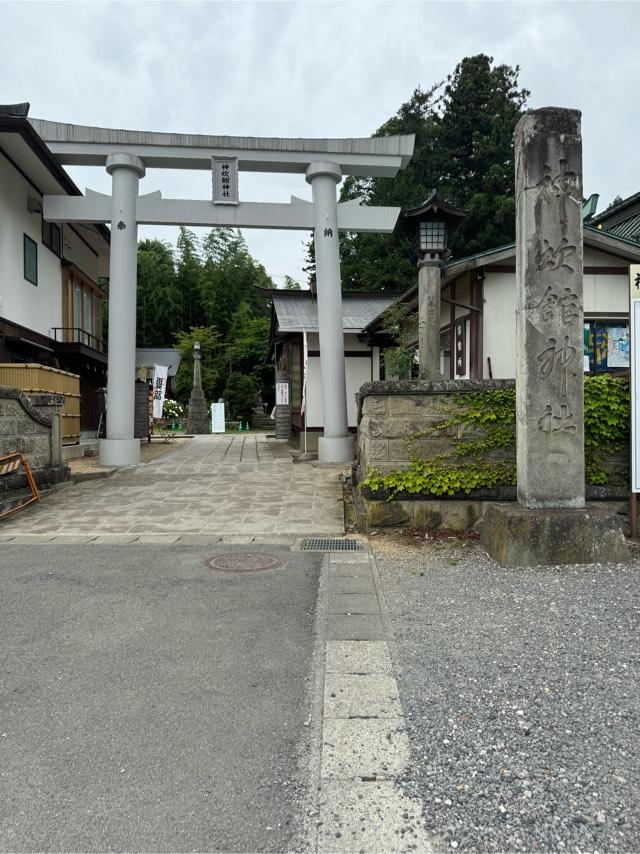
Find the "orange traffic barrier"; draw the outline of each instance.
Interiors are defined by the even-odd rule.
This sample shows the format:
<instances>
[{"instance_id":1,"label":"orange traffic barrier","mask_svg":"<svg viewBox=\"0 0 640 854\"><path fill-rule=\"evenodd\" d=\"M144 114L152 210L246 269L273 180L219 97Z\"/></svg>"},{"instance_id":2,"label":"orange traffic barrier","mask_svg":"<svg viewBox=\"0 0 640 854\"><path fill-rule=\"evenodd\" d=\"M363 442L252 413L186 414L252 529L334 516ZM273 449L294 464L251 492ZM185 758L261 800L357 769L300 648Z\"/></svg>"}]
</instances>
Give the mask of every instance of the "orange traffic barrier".
<instances>
[{"instance_id":1,"label":"orange traffic barrier","mask_svg":"<svg viewBox=\"0 0 640 854\"><path fill-rule=\"evenodd\" d=\"M24 470L31 493L31 497L9 510L0 513L0 519L16 511L25 507L34 502L40 502L40 495L27 460L21 453L17 452L6 456L0 457L0 477L10 475L19 471L20 467Z\"/></svg>"}]
</instances>

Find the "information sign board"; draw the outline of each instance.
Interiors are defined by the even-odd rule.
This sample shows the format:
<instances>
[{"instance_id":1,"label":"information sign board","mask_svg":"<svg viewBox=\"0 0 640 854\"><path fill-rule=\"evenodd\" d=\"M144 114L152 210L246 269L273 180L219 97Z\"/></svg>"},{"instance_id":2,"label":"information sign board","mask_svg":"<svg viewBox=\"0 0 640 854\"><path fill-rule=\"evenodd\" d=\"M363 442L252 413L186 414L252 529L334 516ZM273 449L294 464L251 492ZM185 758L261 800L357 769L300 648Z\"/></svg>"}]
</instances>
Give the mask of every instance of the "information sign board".
<instances>
[{"instance_id":1,"label":"information sign board","mask_svg":"<svg viewBox=\"0 0 640 854\"><path fill-rule=\"evenodd\" d=\"M276 385L276 405L289 405L289 382L277 382Z\"/></svg>"},{"instance_id":2,"label":"information sign board","mask_svg":"<svg viewBox=\"0 0 640 854\"><path fill-rule=\"evenodd\" d=\"M224 402L211 403L211 433L225 433L225 406Z\"/></svg>"}]
</instances>

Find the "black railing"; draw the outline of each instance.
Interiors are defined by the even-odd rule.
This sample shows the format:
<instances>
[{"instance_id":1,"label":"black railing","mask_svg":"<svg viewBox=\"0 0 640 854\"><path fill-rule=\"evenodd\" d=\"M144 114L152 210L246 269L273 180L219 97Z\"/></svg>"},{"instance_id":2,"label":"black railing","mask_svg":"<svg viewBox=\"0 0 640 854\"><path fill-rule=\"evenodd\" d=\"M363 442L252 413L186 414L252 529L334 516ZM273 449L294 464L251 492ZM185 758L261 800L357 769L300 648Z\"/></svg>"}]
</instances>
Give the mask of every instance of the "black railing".
<instances>
[{"instance_id":1,"label":"black railing","mask_svg":"<svg viewBox=\"0 0 640 854\"><path fill-rule=\"evenodd\" d=\"M78 327L58 327L53 328L54 340L61 343L79 343L89 347L101 353L106 353L105 342L100 338Z\"/></svg>"}]
</instances>

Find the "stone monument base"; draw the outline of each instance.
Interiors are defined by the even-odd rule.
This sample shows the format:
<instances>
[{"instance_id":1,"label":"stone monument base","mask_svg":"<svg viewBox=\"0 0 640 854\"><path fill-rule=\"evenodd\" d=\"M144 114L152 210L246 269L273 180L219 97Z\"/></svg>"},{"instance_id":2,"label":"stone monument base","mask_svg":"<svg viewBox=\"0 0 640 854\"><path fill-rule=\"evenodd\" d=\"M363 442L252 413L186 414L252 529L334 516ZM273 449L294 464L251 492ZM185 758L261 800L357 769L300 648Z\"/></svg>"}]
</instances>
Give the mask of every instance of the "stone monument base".
<instances>
[{"instance_id":1,"label":"stone monument base","mask_svg":"<svg viewBox=\"0 0 640 854\"><path fill-rule=\"evenodd\" d=\"M205 397L201 388L194 388L190 397L186 429L187 433L198 435L209 434L209 411Z\"/></svg>"},{"instance_id":2,"label":"stone monument base","mask_svg":"<svg viewBox=\"0 0 640 854\"><path fill-rule=\"evenodd\" d=\"M531 567L541 565L610 563L622 563L629 561L629 551L619 522L609 514L591 505L583 509L527 509L518 504L506 505L495 504L487 508L482 529L481 541L491 556L503 567Z\"/></svg>"}]
</instances>

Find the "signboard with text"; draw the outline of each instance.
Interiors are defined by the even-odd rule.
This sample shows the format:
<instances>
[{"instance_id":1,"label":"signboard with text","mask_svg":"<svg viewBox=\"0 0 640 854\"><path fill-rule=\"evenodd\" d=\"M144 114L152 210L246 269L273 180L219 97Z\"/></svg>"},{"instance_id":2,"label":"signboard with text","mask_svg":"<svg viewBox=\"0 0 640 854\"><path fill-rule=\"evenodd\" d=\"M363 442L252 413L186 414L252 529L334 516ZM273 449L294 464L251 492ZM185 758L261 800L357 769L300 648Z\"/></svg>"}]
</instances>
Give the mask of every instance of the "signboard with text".
<instances>
[{"instance_id":1,"label":"signboard with text","mask_svg":"<svg viewBox=\"0 0 640 854\"><path fill-rule=\"evenodd\" d=\"M630 266L630 328L631 408L631 490L636 493L640 492L640 425L639 421L640 405L640 264Z\"/></svg>"},{"instance_id":2,"label":"signboard with text","mask_svg":"<svg viewBox=\"0 0 640 854\"><path fill-rule=\"evenodd\" d=\"M276 385L276 405L289 405L289 384L286 382L277 382Z\"/></svg>"},{"instance_id":3,"label":"signboard with text","mask_svg":"<svg viewBox=\"0 0 640 854\"><path fill-rule=\"evenodd\" d=\"M222 157L212 156L212 199L214 204L232 204L234 205L239 203L238 185L238 161L237 157Z\"/></svg>"}]
</instances>

